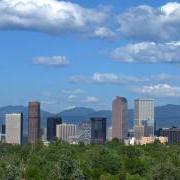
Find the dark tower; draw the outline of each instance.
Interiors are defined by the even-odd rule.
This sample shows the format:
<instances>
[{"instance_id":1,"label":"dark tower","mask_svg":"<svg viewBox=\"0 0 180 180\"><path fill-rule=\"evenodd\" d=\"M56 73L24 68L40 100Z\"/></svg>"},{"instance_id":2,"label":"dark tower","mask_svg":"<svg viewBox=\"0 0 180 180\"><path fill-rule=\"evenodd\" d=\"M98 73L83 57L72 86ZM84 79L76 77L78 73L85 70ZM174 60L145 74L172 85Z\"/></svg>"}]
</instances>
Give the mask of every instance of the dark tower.
<instances>
[{"instance_id":1,"label":"dark tower","mask_svg":"<svg viewBox=\"0 0 180 180\"><path fill-rule=\"evenodd\" d=\"M5 124L2 124L1 132L2 134L6 134L6 128Z\"/></svg>"},{"instance_id":2,"label":"dark tower","mask_svg":"<svg viewBox=\"0 0 180 180\"><path fill-rule=\"evenodd\" d=\"M91 143L96 144L101 144L105 143L106 139L106 118L91 118Z\"/></svg>"},{"instance_id":3,"label":"dark tower","mask_svg":"<svg viewBox=\"0 0 180 180\"><path fill-rule=\"evenodd\" d=\"M29 102L28 111L28 143L33 144L37 142L40 138L40 103L38 102Z\"/></svg>"},{"instance_id":4,"label":"dark tower","mask_svg":"<svg viewBox=\"0 0 180 180\"><path fill-rule=\"evenodd\" d=\"M56 125L61 124L62 124L62 119L59 117L49 117L47 120L47 140L50 141L54 140L56 136Z\"/></svg>"}]
</instances>

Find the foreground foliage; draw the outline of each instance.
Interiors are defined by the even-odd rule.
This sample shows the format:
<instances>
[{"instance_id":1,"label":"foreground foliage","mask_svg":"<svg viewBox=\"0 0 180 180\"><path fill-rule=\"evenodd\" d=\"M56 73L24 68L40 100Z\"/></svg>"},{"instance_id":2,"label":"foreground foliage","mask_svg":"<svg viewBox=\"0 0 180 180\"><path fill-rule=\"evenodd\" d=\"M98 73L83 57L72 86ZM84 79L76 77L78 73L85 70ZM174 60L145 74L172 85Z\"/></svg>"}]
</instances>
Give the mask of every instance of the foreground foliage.
<instances>
[{"instance_id":1,"label":"foreground foliage","mask_svg":"<svg viewBox=\"0 0 180 180\"><path fill-rule=\"evenodd\" d=\"M89 179L112 180L176 180L180 179L180 145L162 145L157 143L141 146L126 146L114 140L111 142L104 145L88 145L86 146L82 144L78 145L70 145L56 140L47 147L40 142L35 145L30 145L16 146L4 144L0 144L0 180L20 180L24 178L28 180L47 180L51 179L56 180L78 180Z\"/></svg>"}]
</instances>

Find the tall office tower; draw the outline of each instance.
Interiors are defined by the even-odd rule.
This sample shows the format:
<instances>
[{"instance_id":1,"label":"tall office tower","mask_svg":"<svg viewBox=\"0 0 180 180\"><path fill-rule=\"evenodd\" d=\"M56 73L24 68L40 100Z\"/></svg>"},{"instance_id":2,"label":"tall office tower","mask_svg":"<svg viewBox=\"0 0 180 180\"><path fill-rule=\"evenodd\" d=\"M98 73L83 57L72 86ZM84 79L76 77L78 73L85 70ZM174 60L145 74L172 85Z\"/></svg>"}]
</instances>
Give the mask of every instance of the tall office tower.
<instances>
[{"instance_id":1,"label":"tall office tower","mask_svg":"<svg viewBox=\"0 0 180 180\"><path fill-rule=\"evenodd\" d=\"M106 139L106 118L93 118L89 119L91 120L91 143L94 144L101 144L105 143Z\"/></svg>"},{"instance_id":2,"label":"tall office tower","mask_svg":"<svg viewBox=\"0 0 180 180\"><path fill-rule=\"evenodd\" d=\"M126 98L117 96L113 102L112 107L112 138L119 138L117 139L122 140L126 138L127 136L128 131L127 128L128 118L127 120L128 103L126 99Z\"/></svg>"},{"instance_id":3,"label":"tall office tower","mask_svg":"<svg viewBox=\"0 0 180 180\"><path fill-rule=\"evenodd\" d=\"M76 136L77 132L77 125L73 124L63 124L65 123L56 125L56 137L64 141L69 141L69 138L73 136Z\"/></svg>"},{"instance_id":4,"label":"tall office tower","mask_svg":"<svg viewBox=\"0 0 180 180\"><path fill-rule=\"evenodd\" d=\"M155 125L154 116L154 100L150 99L136 99L135 102L135 129L137 130L139 129L142 133L142 125L144 128L144 132L143 136L154 136ZM135 134L140 134L140 132L135 132Z\"/></svg>"},{"instance_id":5,"label":"tall office tower","mask_svg":"<svg viewBox=\"0 0 180 180\"><path fill-rule=\"evenodd\" d=\"M49 117L47 120L47 140L50 141L54 140L56 136L56 125L61 124L62 124L62 119L59 117Z\"/></svg>"},{"instance_id":6,"label":"tall office tower","mask_svg":"<svg viewBox=\"0 0 180 180\"><path fill-rule=\"evenodd\" d=\"M23 117L22 113L15 113L13 114L6 114L6 121L5 119L6 125L6 142L10 144L22 144L23 130Z\"/></svg>"},{"instance_id":7,"label":"tall office tower","mask_svg":"<svg viewBox=\"0 0 180 180\"><path fill-rule=\"evenodd\" d=\"M28 111L28 143L33 144L37 142L40 138L40 103L38 102L29 102Z\"/></svg>"}]
</instances>

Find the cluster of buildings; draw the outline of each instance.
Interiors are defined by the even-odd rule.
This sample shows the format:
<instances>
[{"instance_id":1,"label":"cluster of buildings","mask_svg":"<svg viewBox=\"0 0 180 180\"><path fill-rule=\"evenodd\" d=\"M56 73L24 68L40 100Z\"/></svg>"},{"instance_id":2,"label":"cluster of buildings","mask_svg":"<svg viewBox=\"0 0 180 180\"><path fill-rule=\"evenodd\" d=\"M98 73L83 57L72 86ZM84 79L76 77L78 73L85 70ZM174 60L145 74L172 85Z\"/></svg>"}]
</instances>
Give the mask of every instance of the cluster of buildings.
<instances>
[{"instance_id":1,"label":"cluster of buildings","mask_svg":"<svg viewBox=\"0 0 180 180\"><path fill-rule=\"evenodd\" d=\"M157 140L162 143L176 143L180 142L180 129L174 127L167 129L160 129L156 132L156 125L154 117L154 100L150 99L136 99L134 107L134 128L128 131L128 103L126 98L117 96L112 104L112 127L107 127L107 119L103 117L93 117L86 121L82 122L79 125L75 124L71 124L63 123L63 120L59 117L56 116L47 118L47 127L41 129L40 124L41 119L40 112L40 102L29 102L28 109L28 143L33 144L41 139L44 143L48 143L56 138L66 141L72 144L76 144L81 142L85 144L102 144L115 138L119 140L124 141L126 145L143 144L151 143ZM6 114L5 119L5 125L2 125L0 141L5 142L11 144L23 144L23 113L13 113L11 114Z\"/></svg>"}]
</instances>

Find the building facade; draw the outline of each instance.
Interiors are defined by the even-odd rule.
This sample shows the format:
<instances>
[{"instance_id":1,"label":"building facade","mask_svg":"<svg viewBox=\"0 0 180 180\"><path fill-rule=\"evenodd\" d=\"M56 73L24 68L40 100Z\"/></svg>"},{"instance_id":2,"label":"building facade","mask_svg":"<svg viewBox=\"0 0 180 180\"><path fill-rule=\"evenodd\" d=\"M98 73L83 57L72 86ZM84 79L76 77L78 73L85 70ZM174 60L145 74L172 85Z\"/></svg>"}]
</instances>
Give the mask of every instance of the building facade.
<instances>
[{"instance_id":1,"label":"building facade","mask_svg":"<svg viewBox=\"0 0 180 180\"><path fill-rule=\"evenodd\" d=\"M110 127L108 127L107 139L108 141L112 141L112 126Z\"/></svg>"},{"instance_id":2,"label":"building facade","mask_svg":"<svg viewBox=\"0 0 180 180\"><path fill-rule=\"evenodd\" d=\"M28 143L33 144L37 142L40 138L40 103L38 102L29 102L28 109Z\"/></svg>"},{"instance_id":3,"label":"building facade","mask_svg":"<svg viewBox=\"0 0 180 180\"><path fill-rule=\"evenodd\" d=\"M134 110L135 114L133 115L135 115L134 119L135 119L134 125L135 129L135 136L138 136L142 134L142 138L143 136L147 137L150 136L154 136L155 128L154 111L154 100L150 99L136 99L135 102L135 106ZM143 126L143 130L142 132L142 128ZM137 131L141 130L140 131L140 132ZM143 135L142 133L143 131ZM136 135L137 134L139 135Z\"/></svg>"},{"instance_id":4,"label":"building facade","mask_svg":"<svg viewBox=\"0 0 180 180\"><path fill-rule=\"evenodd\" d=\"M89 121L85 121L81 122L78 126L78 133L77 131L78 137L78 143L90 144L91 140L91 122Z\"/></svg>"},{"instance_id":5,"label":"building facade","mask_svg":"<svg viewBox=\"0 0 180 180\"><path fill-rule=\"evenodd\" d=\"M61 124L62 124L62 119L59 117L49 117L47 120L47 140L50 141L54 140L56 137L56 125Z\"/></svg>"},{"instance_id":6,"label":"building facade","mask_svg":"<svg viewBox=\"0 0 180 180\"><path fill-rule=\"evenodd\" d=\"M71 138L77 135L77 125L73 124L63 124L65 123L56 125L56 137L64 141L67 141L68 142L70 138Z\"/></svg>"},{"instance_id":7,"label":"building facade","mask_svg":"<svg viewBox=\"0 0 180 180\"><path fill-rule=\"evenodd\" d=\"M4 134L6 133L6 125L4 124L2 124L1 129L1 133Z\"/></svg>"},{"instance_id":8,"label":"building facade","mask_svg":"<svg viewBox=\"0 0 180 180\"><path fill-rule=\"evenodd\" d=\"M158 136L168 137L166 138L168 138L168 142L169 144L173 144L180 143L180 128L172 127L173 128L169 128L159 129L158 132Z\"/></svg>"},{"instance_id":9,"label":"building facade","mask_svg":"<svg viewBox=\"0 0 180 180\"><path fill-rule=\"evenodd\" d=\"M89 119L91 120L91 143L94 144L102 144L106 142L106 118L102 118L97 117Z\"/></svg>"},{"instance_id":10,"label":"building facade","mask_svg":"<svg viewBox=\"0 0 180 180\"><path fill-rule=\"evenodd\" d=\"M10 144L22 144L23 132L23 117L22 113L16 113L12 114L6 114L5 123L6 121L6 142Z\"/></svg>"},{"instance_id":11,"label":"building facade","mask_svg":"<svg viewBox=\"0 0 180 180\"><path fill-rule=\"evenodd\" d=\"M128 107L128 103L126 99L126 98L117 96L113 102L112 105L112 138L119 138L117 139L122 140L126 138L127 136L128 130L127 126L128 121L127 117Z\"/></svg>"}]
</instances>

